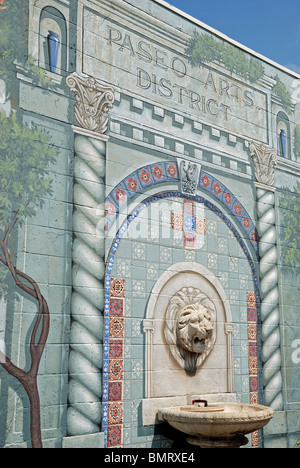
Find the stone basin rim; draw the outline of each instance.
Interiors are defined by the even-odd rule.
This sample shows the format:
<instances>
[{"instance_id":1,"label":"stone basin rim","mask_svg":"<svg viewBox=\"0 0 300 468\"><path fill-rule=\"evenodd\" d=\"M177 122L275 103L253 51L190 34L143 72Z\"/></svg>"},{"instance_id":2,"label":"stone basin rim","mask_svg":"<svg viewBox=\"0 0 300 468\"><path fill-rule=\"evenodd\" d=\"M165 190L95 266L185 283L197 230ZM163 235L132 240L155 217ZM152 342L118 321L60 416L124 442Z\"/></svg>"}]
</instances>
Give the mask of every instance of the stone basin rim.
<instances>
[{"instance_id":1,"label":"stone basin rim","mask_svg":"<svg viewBox=\"0 0 300 468\"><path fill-rule=\"evenodd\" d=\"M182 421L199 422L220 423L220 422L229 424L233 422L260 421L272 419L274 415L274 411L272 408L257 404L227 403L220 403L214 403L214 406L225 406L225 411L219 412L193 412L181 410L179 409L183 407L183 405L176 407L164 408L159 410L164 420ZM242 412L244 409L244 414L238 413L240 407ZM245 411L245 410L249 410L250 414ZM237 411L234 411L235 408Z\"/></svg>"}]
</instances>

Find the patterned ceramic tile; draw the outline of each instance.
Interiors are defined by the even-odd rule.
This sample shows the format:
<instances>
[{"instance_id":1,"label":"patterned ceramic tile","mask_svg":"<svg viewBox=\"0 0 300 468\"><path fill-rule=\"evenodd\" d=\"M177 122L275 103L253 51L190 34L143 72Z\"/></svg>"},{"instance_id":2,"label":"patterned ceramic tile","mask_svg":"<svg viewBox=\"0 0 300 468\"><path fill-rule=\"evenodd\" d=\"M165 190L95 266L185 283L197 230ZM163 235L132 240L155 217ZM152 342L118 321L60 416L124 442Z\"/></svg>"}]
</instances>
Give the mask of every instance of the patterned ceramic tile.
<instances>
[{"instance_id":1,"label":"patterned ceramic tile","mask_svg":"<svg viewBox=\"0 0 300 468\"><path fill-rule=\"evenodd\" d=\"M185 232L184 235L184 248L187 249L192 249L194 250L196 246L196 237L195 233L191 232Z\"/></svg>"},{"instance_id":2,"label":"patterned ceramic tile","mask_svg":"<svg viewBox=\"0 0 300 468\"><path fill-rule=\"evenodd\" d=\"M123 297L125 292L125 282L123 279L117 278L112 278L111 285L111 295L115 297Z\"/></svg>"},{"instance_id":3,"label":"patterned ceramic tile","mask_svg":"<svg viewBox=\"0 0 300 468\"><path fill-rule=\"evenodd\" d=\"M252 449L253 448L257 448L259 445L259 432L257 431L251 434Z\"/></svg>"},{"instance_id":4,"label":"patterned ceramic tile","mask_svg":"<svg viewBox=\"0 0 300 468\"><path fill-rule=\"evenodd\" d=\"M207 223L205 218L200 217L196 217L196 233L199 234L206 235L206 231L207 231L206 225Z\"/></svg>"},{"instance_id":5,"label":"patterned ceramic tile","mask_svg":"<svg viewBox=\"0 0 300 468\"><path fill-rule=\"evenodd\" d=\"M119 382L109 382L108 387L108 401L122 401L123 397L123 382L121 381L117 381Z\"/></svg>"},{"instance_id":6,"label":"patterned ceramic tile","mask_svg":"<svg viewBox=\"0 0 300 468\"><path fill-rule=\"evenodd\" d=\"M196 210L195 205L195 201L184 198L183 201L183 213L172 211L171 216L171 226L174 231L183 231L183 245L185 249L190 250L194 250L203 246L203 238L197 242L197 235L200 234L201 235L206 234L206 219L196 217L195 214ZM179 245L179 242L176 243ZM179 236L177 239L179 240Z\"/></svg>"},{"instance_id":7,"label":"patterned ceramic tile","mask_svg":"<svg viewBox=\"0 0 300 468\"><path fill-rule=\"evenodd\" d=\"M110 337L115 338L125 337L124 336L124 319L122 318L117 317L115 317L110 318L110 324L109 328L110 332Z\"/></svg>"},{"instance_id":8,"label":"patterned ceramic tile","mask_svg":"<svg viewBox=\"0 0 300 468\"><path fill-rule=\"evenodd\" d=\"M175 163L167 163L165 164L166 170L167 179L179 180L178 170L177 163L173 162Z\"/></svg>"},{"instance_id":9,"label":"patterned ceramic tile","mask_svg":"<svg viewBox=\"0 0 300 468\"><path fill-rule=\"evenodd\" d=\"M111 195L116 203L116 205L120 207L127 203L128 198L128 194L123 184L119 184L113 191Z\"/></svg>"},{"instance_id":10,"label":"patterned ceramic tile","mask_svg":"<svg viewBox=\"0 0 300 468\"><path fill-rule=\"evenodd\" d=\"M257 312L257 305L256 296L254 292L247 292L247 321L248 343L248 360L249 380L250 402L252 404L259 404L259 385L258 376L259 372L258 365L258 354L257 331L257 319L258 321ZM251 436L251 442L253 449L259 446L259 432L254 432Z\"/></svg>"},{"instance_id":11,"label":"patterned ceramic tile","mask_svg":"<svg viewBox=\"0 0 300 468\"><path fill-rule=\"evenodd\" d=\"M107 446L110 447L114 447L121 446L122 444L122 425L114 425L112 426L108 426L107 433Z\"/></svg>"},{"instance_id":12,"label":"patterned ceramic tile","mask_svg":"<svg viewBox=\"0 0 300 468\"><path fill-rule=\"evenodd\" d=\"M172 210L171 217L171 221L172 229L182 231L183 229L183 216L181 213L173 212Z\"/></svg>"},{"instance_id":13,"label":"patterned ceramic tile","mask_svg":"<svg viewBox=\"0 0 300 468\"><path fill-rule=\"evenodd\" d=\"M141 184L143 188L150 186L153 184L153 180L151 171L150 167L145 167L140 170L138 170L138 175L140 183Z\"/></svg>"},{"instance_id":14,"label":"patterned ceramic tile","mask_svg":"<svg viewBox=\"0 0 300 468\"><path fill-rule=\"evenodd\" d=\"M213 180L211 185L212 191L214 194L218 199L222 199L222 198L225 188L219 181Z\"/></svg>"},{"instance_id":15,"label":"patterned ceramic tile","mask_svg":"<svg viewBox=\"0 0 300 468\"><path fill-rule=\"evenodd\" d=\"M150 166L151 171L153 179L156 182L162 182L166 180L168 180L167 179L164 166L162 163L158 163Z\"/></svg>"},{"instance_id":16,"label":"patterned ceramic tile","mask_svg":"<svg viewBox=\"0 0 300 468\"><path fill-rule=\"evenodd\" d=\"M135 174L133 174L124 179L124 184L126 188L128 196L131 198L132 197L141 190L141 185L138 178Z\"/></svg>"},{"instance_id":17,"label":"patterned ceramic tile","mask_svg":"<svg viewBox=\"0 0 300 468\"><path fill-rule=\"evenodd\" d=\"M109 359L119 359L123 357L123 340L112 340L111 338L109 346Z\"/></svg>"},{"instance_id":18,"label":"patterned ceramic tile","mask_svg":"<svg viewBox=\"0 0 300 468\"><path fill-rule=\"evenodd\" d=\"M255 307L256 305L256 298L255 293L251 292L248 292L247 295L247 306L250 307Z\"/></svg>"},{"instance_id":19,"label":"patterned ceramic tile","mask_svg":"<svg viewBox=\"0 0 300 468\"><path fill-rule=\"evenodd\" d=\"M195 216L195 209L194 202L191 200L187 199L183 199L183 214L186 215Z\"/></svg>"},{"instance_id":20,"label":"patterned ceramic tile","mask_svg":"<svg viewBox=\"0 0 300 468\"><path fill-rule=\"evenodd\" d=\"M195 232L195 217L192 215L188 215L184 214L184 231L187 232Z\"/></svg>"},{"instance_id":21,"label":"patterned ceramic tile","mask_svg":"<svg viewBox=\"0 0 300 468\"><path fill-rule=\"evenodd\" d=\"M124 362L125 308L125 280L122 278L112 278L108 274L107 281L107 290L110 291L110 296L106 296L105 303L105 331L104 354L103 377L103 411L104 415L103 420L103 429L105 436L105 443L108 448L115 447L122 447L123 443L123 393L124 371Z\"/></svg>"},{"instance_id":22,"label":"patterned ceramic tile","mask_svg":"<svg viewBox=\"0 0 300 468\"><path fill-rule=\"evenodd\" d=\"M123 378L124 365L122 360L118 359L120 360L110 360L109 363L109 377L114 380L122 380Z\"/></svg>"},{"instance_id":23,"label":"patterned ceramic tile","mask_svg":"<svg viewBox=\"0 0 300 468\"><path fill-rule=\"evenodd\" d=\"M112 297L110 299L110 315L112 316L116 316L120 317L124 316L124 298L120 298Z\"/></svg>"},{"instance_id":24,"label":"patterned ceramic tile","mask_svg":"<svg viewBox=\"0 0 300 468\"><path fill-rule=\"evenodd\" d=\"M258 366L257 357L252 357L250 358L249 359L249 373L257 375L258 371Z\"/></svg>"},{"instance_id":25,"label":"patterned ceramic tile","mask_svg":"<svg viewBox=\"0 0 300 468\"><path fill-rule=\"evenodd\" d=\"M250 389L250 393L254 392L258 392L258 377L256 376L250 376L249 379Z\"/></svg>"},{"instance_id":26,"label":"patterned ceramic tile","mask_svg":"<svg viewBox=\"0 0 300 468\"><path fill-rule=\"evenodd\" d=\"M252 341L256 341L257 337L257 328L256 324L248 324L248 339Z\"/></svg>"},{"instance_id":27,"label":"patterned ceramic tile","mask_svg":"<svg viewBox=\"0 0 300 468\"><path fill-rule=\"evenodd\" d=\"M108 406L108 424L111 425L119 424L123 422L123 406L121 403L117 403L113 402L115 403L109 403Z\"/></svg>"}]
</instances>

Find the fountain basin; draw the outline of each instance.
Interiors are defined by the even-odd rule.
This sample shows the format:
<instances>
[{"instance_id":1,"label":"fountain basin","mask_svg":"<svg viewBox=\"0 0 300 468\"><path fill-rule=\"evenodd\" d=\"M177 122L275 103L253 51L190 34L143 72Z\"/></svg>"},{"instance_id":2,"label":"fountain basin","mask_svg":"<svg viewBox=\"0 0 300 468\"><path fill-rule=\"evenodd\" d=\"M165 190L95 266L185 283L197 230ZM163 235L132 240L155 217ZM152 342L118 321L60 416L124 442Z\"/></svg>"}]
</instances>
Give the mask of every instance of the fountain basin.
<instances>
[{"instance_id":1,"label":"fountain basin","mask_svg":"<svg viewBox=\"0 0 300 468\"><path fill-rule=\"evenodd\" d=\"M220 403L209 406L206 408L192 405L188 406L174 407L161 409L158 416L160 421L167 421L174 428L190 436L187 440L190 444L199 446L203 448L226 448L233 447L237 448L247 444L249 440L244 436L262 428L267 425L274 415L274 410L268 407L256 404L255 405L235 403Z\"/></svg>"}]
</instances>

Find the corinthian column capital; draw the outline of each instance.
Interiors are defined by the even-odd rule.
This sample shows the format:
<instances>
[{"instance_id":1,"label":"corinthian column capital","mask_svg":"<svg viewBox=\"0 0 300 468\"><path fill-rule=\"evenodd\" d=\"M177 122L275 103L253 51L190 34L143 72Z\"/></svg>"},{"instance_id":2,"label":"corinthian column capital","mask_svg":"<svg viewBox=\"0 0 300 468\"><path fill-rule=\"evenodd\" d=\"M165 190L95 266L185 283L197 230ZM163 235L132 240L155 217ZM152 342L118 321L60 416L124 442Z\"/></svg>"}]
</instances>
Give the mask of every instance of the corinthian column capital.
<instances>
[{"instance_id":1,"label":"corinthian column capital","mask_svg":"<svg viewBox=\"0 0 300 468\"><path fill-rule=\"evenodd\" d=\"M74 92L76 103L74 111L77 122L84 129L98 133L103 134L107 131L108 123L108 110L112 107L114 100L114 89L102 85L92 77L81 77L74 73L66 77L66 82L71 91Z\"/></svg>"},{"instance_id":2,"label":"corinthian column capital","mask_svg":"<svg viewBox=\"0 0 300 468\"><path fill-rule=\"evenodd\" d=\"M260 184L269 186L273 186L274 182L274 177L275 173L274 168L277 164L277 152L273 149L267 148L264 144L258 145L253 142L251 142L249 147L251 155L253 159L254 163L256 181Z\"/></svg>"}]
</instances>

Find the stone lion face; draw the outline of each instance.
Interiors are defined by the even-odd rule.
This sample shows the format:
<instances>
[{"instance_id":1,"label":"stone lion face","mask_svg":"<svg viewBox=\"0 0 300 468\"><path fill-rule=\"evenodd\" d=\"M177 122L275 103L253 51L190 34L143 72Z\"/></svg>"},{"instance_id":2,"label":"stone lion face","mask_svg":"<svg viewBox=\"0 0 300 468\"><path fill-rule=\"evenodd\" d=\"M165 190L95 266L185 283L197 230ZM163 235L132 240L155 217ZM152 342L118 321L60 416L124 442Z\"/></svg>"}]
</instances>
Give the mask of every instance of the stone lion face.
<instances>
[{"instance_id":1,"label":"stone lion face","mask_svg":"<svg viewBox=\"0 0 300 468\"><path fill-rule=\"evenodd\" d=\"M207 341L212 337L213 331L213 326L211 316L208 311L203 305L197 304L191 304L183 308L178 318L177 327L177 336L180 343L185 349L193 353L201 354L207 350Z\"/></svg>"}]
</instances>

